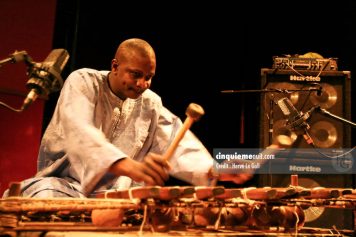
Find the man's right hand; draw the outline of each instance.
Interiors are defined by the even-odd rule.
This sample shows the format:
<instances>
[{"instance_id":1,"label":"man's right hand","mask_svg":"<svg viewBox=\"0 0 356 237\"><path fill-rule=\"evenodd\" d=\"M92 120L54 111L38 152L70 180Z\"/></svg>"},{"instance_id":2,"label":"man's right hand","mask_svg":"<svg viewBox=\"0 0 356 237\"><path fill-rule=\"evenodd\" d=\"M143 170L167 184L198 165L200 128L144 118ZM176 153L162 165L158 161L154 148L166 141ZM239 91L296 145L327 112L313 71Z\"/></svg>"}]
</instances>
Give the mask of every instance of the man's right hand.
<instances>
[{"instance_id":1,"label":"man's right hand","mask_svg":"<svg viewBox=\"0 0 356 237\"><path fill-rule=\"evenodd\" d=\"M169 178L168 171L170 167L169 163L160 155L149 153L142 162L137 161L129 158L123 158L116 162L110 167L109 171L117 176L127 176L137 182L143 182L147 185L153 185L151 186L158 185L163 186L165 181Z\"/></svg>"}]
</instances>

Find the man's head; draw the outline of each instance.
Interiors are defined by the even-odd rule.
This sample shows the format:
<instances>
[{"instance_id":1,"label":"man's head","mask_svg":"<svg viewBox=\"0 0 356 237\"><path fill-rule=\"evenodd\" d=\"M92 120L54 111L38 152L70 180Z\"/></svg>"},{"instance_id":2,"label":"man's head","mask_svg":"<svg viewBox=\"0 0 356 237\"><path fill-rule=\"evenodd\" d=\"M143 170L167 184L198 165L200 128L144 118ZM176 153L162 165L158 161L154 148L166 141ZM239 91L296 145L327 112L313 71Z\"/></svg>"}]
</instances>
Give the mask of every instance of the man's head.
<instances>
[{"instance_id":1,"label":"man's head","mask_svg":"<svg viewBox=\"0 0 356 237\"><path fill-rule=\"evenodd\" d=\"M154 50L146 41L137 38L134 38L123 41L118 47L115 56L111 63L111 72L109 76L109 84L111 89L119 98L124 99L128 98L135 99L139 97L144 91L150 87L152 78L155 74L156 66L156 59Z\"/></svg>"}]
</instances>

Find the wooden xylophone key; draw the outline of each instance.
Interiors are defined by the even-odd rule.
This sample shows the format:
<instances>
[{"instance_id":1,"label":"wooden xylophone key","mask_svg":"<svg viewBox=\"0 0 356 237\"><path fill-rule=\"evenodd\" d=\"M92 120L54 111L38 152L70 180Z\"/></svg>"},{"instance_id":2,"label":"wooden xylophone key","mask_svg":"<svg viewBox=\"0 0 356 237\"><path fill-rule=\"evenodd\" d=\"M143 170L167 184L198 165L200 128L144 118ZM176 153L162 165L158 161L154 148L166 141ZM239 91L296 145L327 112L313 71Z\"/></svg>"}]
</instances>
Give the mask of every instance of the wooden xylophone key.
<instances>
[{"instance_id":1,"label":"wooden xylophone key","mask_svg":"<svg viewBox=\"0 0 356 237\"><path fill-rule=\"evenodd\" d=\"M225 192L225 188L222 186L196 186L195 189L194 197L199 200L202 200L212 198L224 193Z\"/></svg>"},{"instance_id":2,"label":"wooden xylophone key","mask_svg":"<svg viewBox=\"0 0 356 237\"><path fill-rule=\"evenodd\" d=\"M239 198L255 200L263 200L278 199L287 198L295 196L300 192L304 195L308 195L310 192L306 190L302 189L298 190L297 191L295 187L281 188L266 187L258 188L254 187L251 187L247 188L239 188L225 189L223 193L216 196L214 197L217 199L224 199Z\"/></svg>"},{"instance_id":3,"label":"wooden xylophone key","mask_svg":"<svg viewBox=\"0 0 356 237\"><path fill-rule=\"evenodd\" d=\"M192 197L195 192L195 188L192 186L179 186L180 194L179 198L180 197L183 197L181 198L188 197Z\"/></svg>"},{"instance_id":4,"label":"wooden xylophone key","mask_svg":"<svg viewBox=\"0 0 356 237\"><path fill-rule=\"evenodd\" d=\"M242 197L241 190L240 188L228 188L230 189L226 189L225 188L224 193L216 195L215 198L215 199L222 200L230 199L235 198Z\"/></svg>"},{"instance_id":5,"label":"wooden xylophone key","mask_svg":"<svg viewBox=\"0 0 356 237\"><path fill-rule=\"evenodd\" d=\"M269 187L265 187L261 188L251 188L243 189L243 191L242 195L246 196L246 198L254 200L262 200L273 199L277 197L277 190L273 188Z\"/></svg>"},{"instance_id":6,"label":"wooden xylophone key","mask_svg":"<svg viewBox=\"0 0 356 237\"><path fill-rule=\"evenodd\" d=\"M161 200L170 200L175 199L179 197L180 197L181 193L181 188L177 186L174 186L170 187L159 187L158 191L158 195L153 198L155 198Z\"/></svg>"},{"instance_id":7,"label":"wooden xylophone key","mask_svg":"<svg viewBox=\"0 0 356 237\"><path fill-rule=\"evenodd\" d=\"M276 192L274 198L275 199L279 199L295 197L298 193L295 187L289 187L285 188L281 187L275 187L273 188Z\"/></svg>"},{"instance_id":8,"label":"wooden xylophone key","mask_svg":"<svg viewBox=\"0 0 356 237\"><path fill-rule=\"evenodd\" d=\"M345 198L351 199L355 199L355 204L356 202L356 189L343 189L345 190L341 190L342 197Z\"/></svg>"},{"instance_id":9,"label":"wooden xylophone key","mask_svg":"<svg viewBox=\"0 0 356 237\"><path fill-rule=\"evenodd\" d=\"M341 194L341 195L345 195L354 194L356 195L356 190L352 189L342 189L340 190Z\"/></svg>"},{"instance_id":10,"label":"wooden xylophone key","mask_svg":"<svg viewBox=\"0 0 356 237\"><path fill-rule=\"evenodd\" d=\"M182 197L186 197L191 196L195 193L195 188L191 186L152 186L141 186L139 187L134 187L129 189L123 190L109 190L97 192L95 195L96 198L113 198L130 199L137 198L142 200L150 198L153 198L157 200L170 200Z\"/></svg>"},{"instance_id":11,"label":"wooden xylophone key","mask_svg":"<svg viewBox=\"0 0 356 237\"><path fill-rule=\"evenodd\" d=\"M318 187L314 187L316 188L312 188L305 190L310 192L308 193L310 194L302 195L304 199L325 199L336 198L340 197L342 193L338 189L330 188Z\"/></svg>"},{"instance_id":12,"label":"wooden xylophone key","mask_svg":"<svg viewBox=\"0 0 356 237\"><path fill-rule=\"evenodd\" d=\"M134 187L129 189L121 190L115 190L117 189L112 190L108 190L97 192L95 195L96 198L108 198L127 199L131 199L135 198L140 199L144 199L151 198L159 196L160 192L160 186L141 186L139 187Z\"/></svg>"}]
</instances>

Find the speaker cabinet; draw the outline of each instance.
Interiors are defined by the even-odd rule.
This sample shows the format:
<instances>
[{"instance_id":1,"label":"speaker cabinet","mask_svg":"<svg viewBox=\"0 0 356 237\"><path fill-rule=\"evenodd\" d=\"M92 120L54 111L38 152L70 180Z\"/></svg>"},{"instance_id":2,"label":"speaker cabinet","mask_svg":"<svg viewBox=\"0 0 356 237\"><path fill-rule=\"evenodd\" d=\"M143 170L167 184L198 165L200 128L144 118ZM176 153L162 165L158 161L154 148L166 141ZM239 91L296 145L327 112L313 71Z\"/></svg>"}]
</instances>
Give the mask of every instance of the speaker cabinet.
<instances>
[{"instance_id":1,"label":"speaker cabinet","mask_svg":"<svg viewBox=\"0 0 356 237\"><path fill-rule=\"evenodd\" d=\"M291 148L304 148L302 150L309 148L314 149L311 145L306 142L302 135L291 131L286 128L286 117L282 112L280 108L275 102L277 98L287 97L298 111L306 112L315 106L319 106L324 109L337 116L350 120L351 118L351 73L348 71L303 71L281 70L261 68L261 89L272 89L261 95L260 114L260 147L264 148L271 144L274 138L279 135L285 135L289 136L293 143ZM308 131L316 147L321 148L351 148L351 130L350 126L342 122L321 113L313 112L307 121L310 126ZM337 227L335 228L353 229L353 215L351 210L340 208L329 208L317 207L305 209L306 221L305 226L311 227L328 228ZM306 188L319 187L354 188L353 174L303 174L299 176L299 185ZM260 174L258 178L258 186L287 187L290 185L290 174ZM320 91L314 90L318 88L322 89Z\"/></svg>"},{"instance_id":2,"label":"speaker cabinet","mask_svg":"<svg viewBox=\"0 0 356 237\"><path fill-rule=\"evenodd\" d=\"M279 107L275 102L276 98L281 97L288 97L294 106L299 111L306 112L314 106L319 106L333 114L349 120L351 119L351 100L350 96L351 86L351 75L350 71L327 71L319 73L318 71L300 71L297 73L291 70L279 70L262 68L261 71L261 87L264 89L271 89L275 91L263 93L261 97L260 143L261 147L265 147L269 145L276 136L281 134L289 136L293 142L292 148L311 148L302 136L290 131L286 127L286 118ZM307 123L310 125L309 133L313 140L316 147L323 148L350 148L351 142L351 127L342 122L329 117L321 113L313 112ZM320 87L321 93L312 90Z\"/></svg>"}]
</instances>

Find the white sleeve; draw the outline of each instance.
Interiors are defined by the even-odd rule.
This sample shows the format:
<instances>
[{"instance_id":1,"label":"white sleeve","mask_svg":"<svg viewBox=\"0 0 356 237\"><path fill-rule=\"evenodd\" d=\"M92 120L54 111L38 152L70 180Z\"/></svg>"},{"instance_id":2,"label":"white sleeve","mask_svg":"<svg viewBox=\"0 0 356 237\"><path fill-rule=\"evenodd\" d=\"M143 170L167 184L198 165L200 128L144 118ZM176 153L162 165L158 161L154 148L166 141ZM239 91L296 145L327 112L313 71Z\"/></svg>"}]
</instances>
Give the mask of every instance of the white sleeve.
<instances>
[{"instance_id":1,"label":"white sleeve","mask_svg":"<svg viewBox=\"0 0 356 237\"><path fill-rule=\"evenodd\" d=\"M170 161L172 168L170 174L175 177L195 185L208 185L207 173L213 164L213 159L210 153L198 138L189 129L180 142ZM170 144L173 140L178 131L182 125L182 121L167 109L163 107L160 112L160 115L151 151L160 154L164 154Z\"/></svg>"}]
</instances>

